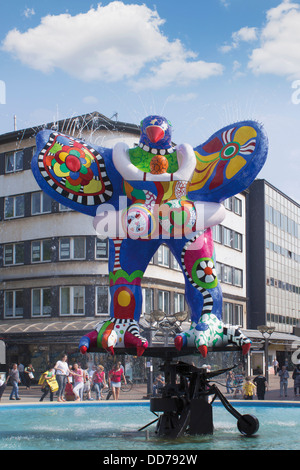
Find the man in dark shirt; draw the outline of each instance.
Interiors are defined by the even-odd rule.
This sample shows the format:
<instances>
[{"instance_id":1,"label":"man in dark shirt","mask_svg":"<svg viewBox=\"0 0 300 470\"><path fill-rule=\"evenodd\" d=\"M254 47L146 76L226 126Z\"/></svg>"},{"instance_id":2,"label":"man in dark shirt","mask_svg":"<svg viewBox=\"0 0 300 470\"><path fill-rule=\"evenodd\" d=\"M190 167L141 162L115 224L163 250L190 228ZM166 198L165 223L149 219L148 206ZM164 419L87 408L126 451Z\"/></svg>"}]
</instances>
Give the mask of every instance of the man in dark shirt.
<instances>
[{"instance_id":1,"label":"man in dark shirt","mask_svg":"<svg viewBox=\"0 0 300 470\"><path fill-rule=\"evenodd\" d=\"M253 382L256 386L257 387L256 391L258 400L264 400L265 393L268 388L267 379L263 376L262 371L258 371L259 375L258 376L254 378Z\"/></svg>"}]
</instances>

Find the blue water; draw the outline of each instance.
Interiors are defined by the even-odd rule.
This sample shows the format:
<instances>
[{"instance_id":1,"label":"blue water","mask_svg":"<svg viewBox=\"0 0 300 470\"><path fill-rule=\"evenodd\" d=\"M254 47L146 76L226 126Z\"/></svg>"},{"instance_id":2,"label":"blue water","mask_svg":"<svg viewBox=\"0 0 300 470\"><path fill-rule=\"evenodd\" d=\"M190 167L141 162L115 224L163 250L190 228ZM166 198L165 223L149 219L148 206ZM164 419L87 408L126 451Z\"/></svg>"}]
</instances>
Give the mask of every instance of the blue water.
<instances>
[{"instance_id":1,"label":"blue water","mask_svg":"<svg viewBox=\"0 0 300 470\"><path fill-rule=\"evenodd\" d=\"M159 438L155 435L155 424L148 428L148 434L145 430L138 433L138 429L156 418L149 410L149 403L142 404L134 403L127 405L121 404L81 404L54 405L48 404L42 405L0 406L0 450L119 450L176 451L191 450L195 451L208 450L284 450L300 450L300 407L286 406L259 406L244 404L234 405L241 414L254 414L260 422L259 431L253 437L245 437L240 434L236 425L236 419L225 410L221 404L215 403L213 407L214 425L215 429L213 435L200 436L188 436L175 440L171 440Z\"/></svg>"}]
</instances>

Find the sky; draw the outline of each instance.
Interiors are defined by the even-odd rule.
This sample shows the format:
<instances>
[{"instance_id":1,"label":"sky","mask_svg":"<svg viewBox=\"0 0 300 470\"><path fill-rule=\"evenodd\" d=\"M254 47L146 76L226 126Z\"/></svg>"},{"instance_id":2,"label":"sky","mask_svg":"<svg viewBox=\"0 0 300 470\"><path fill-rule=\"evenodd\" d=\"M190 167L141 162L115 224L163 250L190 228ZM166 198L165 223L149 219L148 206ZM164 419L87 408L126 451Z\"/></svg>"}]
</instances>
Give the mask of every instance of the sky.
<instances>
[{"instance_id":1,"label":"sky","mask_svg":"<svg viewBox=\"0 0 300 470\"><path fill-rule=\"evenodd\" d=\"M300 0L184 0L104 1L97 3L81 0L13 0L0 3L0 134L13 131L15 115L18 130L95 111L115 120L116 113L120 121L137 124L149 114L163 115L173 124L173 141L178 144L186 142L195 147L208 139L215 131L228 124L247 119L253 119L263 124L269 139L269 153L267 161L258 177L263 178L293 199L300 203L299 187L300 151L299 139L300 119Z\"/></svg>"}]
</instances>

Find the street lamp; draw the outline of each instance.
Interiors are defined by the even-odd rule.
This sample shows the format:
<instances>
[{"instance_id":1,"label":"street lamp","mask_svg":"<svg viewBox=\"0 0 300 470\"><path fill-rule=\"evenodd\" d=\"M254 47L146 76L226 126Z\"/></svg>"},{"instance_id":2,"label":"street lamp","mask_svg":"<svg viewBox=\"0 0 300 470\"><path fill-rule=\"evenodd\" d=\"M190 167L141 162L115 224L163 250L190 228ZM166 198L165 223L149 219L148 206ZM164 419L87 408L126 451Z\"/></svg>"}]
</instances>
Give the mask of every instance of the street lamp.
<instances>
[{"instance_id":1,"label":"street lamp","mask_svg":"<svg viewBox=\"0 0 300 470\"><path fill-rule=\"evenodd\" d=\"M269 383L268 364L268 354L269 340L271 336L275 330L275 327L271 327L266 325L261 325L256 328L261 332L261 333L264 338L265 342L265 376L267 380L268 384Z\"/></svg>"}]
</instances>

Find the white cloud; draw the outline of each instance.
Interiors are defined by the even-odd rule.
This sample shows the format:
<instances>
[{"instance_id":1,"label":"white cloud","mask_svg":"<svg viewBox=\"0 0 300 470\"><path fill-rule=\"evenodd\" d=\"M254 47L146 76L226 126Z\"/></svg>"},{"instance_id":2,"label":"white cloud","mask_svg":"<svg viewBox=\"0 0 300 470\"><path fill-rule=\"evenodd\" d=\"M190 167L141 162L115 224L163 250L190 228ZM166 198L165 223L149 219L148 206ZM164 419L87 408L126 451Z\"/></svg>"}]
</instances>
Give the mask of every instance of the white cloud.
<instances>
[{"instance_id":1,"label":"white cloud","mask_svg":"<svg viewBox=\"0 0 300 470\"><path fill-rule=\"evenodd\" d=\"M222 46L221 46L220 50L225 53L237 48L240 44L242 42L248 42L257 40L257 28L255 27L250 27L246 26L237 31L232 33L232 41L230 45L226 44Z\"/></svg>"},{"instance_id":2,"label":"white cloud","mask_svg":"<svg viewBox=\"0 0 300 470\"><path fill-rule=\"evenodd\" d=\"M25 8L24 13L23 11L23 15L27 18L31 17L31 16L35 15L35 10L32 8Z\"/></svg>"},{"instance_id":3,"label":"white cloud","mask_svg":"<svg viewBox=\"0 0 300 470\"><path fill-rule=\"evenodd\" d=\"M191 51L186 50L180 40L171 41L161 32L160 28L164 22L155 11L150 9L145 5L138 5L134 4L126 5L120 1L114 1L105 6L98 5L96 9L92 8L87 12L73 16L69 14L49 15L43 18L38 26L22 33L16 29L10 31L3 41L2 48L12 54L24 64L34 69L47 73L51 73L56 69L60 69L73 76L84 81L100 80L110 82L125 80L130 80L131 84L141 89L150 86L156 88L164 86L177 81L182 84L222 73L223 69L220 64L209 63L196 59L196 55ZM141 74L151 69L151 74L145 78Z\"/></svg>"},{"instance_id":4,"label":"white cloud","mask_svg":"<svg viewBox=\"0 0 300 470\"><path fill-rule=\"evenodd\" d=\"M276 7L271 9L267 13L267 19L266 24L262 31L260 39L260 47L253 50L250 59L248 66L255 74L269 73L282 76L286 76L291 79L300 77L300 4L292 3L288 0L285 0Z\"/></svg>"}]
</instances>

